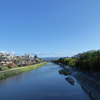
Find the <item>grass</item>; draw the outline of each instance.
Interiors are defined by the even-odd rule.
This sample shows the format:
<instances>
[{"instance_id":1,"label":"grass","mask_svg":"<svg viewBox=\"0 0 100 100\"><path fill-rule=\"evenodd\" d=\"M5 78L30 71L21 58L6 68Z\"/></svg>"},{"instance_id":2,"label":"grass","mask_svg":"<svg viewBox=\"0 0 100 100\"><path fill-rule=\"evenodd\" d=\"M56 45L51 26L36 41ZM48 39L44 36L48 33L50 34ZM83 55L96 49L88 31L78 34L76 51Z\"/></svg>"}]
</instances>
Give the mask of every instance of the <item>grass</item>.
<instances>
[{"instance_id":1,"label":"grass","mask_svg":"<svg viewBox=\"0 0 100 100\"><path fill-rule=\"evenodd\" d=\"M46 62L38 64L28 66L15 68L3 71L0 71L0 79L2 79L12 76L22 73L28 71L38 68L46 64Z\"/></svg>"},{"instance_id":2,"label":"grass","mask_svg":"<svg viewBox=\"0 0 100 100\"><path fill-rule=\"evenodd\" d=\"M2 71L7 70L8 70L8 67L2 67L1 69Z\"/></svg>"}]
</instances>

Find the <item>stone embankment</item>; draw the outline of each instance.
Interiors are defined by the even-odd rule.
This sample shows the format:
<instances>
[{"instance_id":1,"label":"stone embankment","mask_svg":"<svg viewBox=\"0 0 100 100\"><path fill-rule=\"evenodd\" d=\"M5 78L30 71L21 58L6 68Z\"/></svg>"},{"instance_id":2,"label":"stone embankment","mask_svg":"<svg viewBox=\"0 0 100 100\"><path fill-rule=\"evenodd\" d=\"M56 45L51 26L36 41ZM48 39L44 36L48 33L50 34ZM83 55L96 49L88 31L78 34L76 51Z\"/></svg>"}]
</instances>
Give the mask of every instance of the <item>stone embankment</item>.
<instances>
[{"instance_id":1,"label":"stone embankment","mask_svg":"<svg viewBox=\"0 0 100 100\"><path fill-rule=\"evenodd\" d=\"M100 100L100 81L94 78L89 76L90 75L86 75L86 74L81 72L69 67L70 66L63 66L66 68L70 70L71 74L79 83L90 95L94 100Z\"/></svg>"},{"instance_id":2,"label":"stone embankment","mask_svg":"<svg viewBox=\"0 0 100 100\"><path fill-rule=\"evenodd\" d=\"M2 79L12 76L22 73L28 71L38 68L46 64L46 62L42 62L44 63L41 63L33 65L22 67L15 68L3 71L0 71L0 79Z\"/></svg>"}]
</instances>

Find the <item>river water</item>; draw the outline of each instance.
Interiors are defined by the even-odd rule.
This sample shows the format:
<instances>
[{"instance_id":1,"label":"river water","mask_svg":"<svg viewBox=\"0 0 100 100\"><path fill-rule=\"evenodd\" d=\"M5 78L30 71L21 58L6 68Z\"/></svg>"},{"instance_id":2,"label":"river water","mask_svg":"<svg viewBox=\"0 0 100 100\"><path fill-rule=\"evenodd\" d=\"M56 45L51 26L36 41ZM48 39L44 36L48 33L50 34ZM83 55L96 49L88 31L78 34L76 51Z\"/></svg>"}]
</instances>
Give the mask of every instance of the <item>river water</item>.
<instances>
[{"instance_id":1,"label":"river water","mask_svg":"<svg viewBox=\"0 0 100 100\"><path fill-rule=\"evenodd\" d=\"M0 81L0 100L92 100L92 99L80 85L73 77L74 76L68 75L69 76L60 75L58 72L62 67L58 65L56 65L52 63L48 62L47 64L42 67L26 72L23 73L18 75L14 76L1 80ZM74 85L70 84L69 82L65 80L66 77L70 77L71 78L75 81Z\"/></svg>"}]
</instances>

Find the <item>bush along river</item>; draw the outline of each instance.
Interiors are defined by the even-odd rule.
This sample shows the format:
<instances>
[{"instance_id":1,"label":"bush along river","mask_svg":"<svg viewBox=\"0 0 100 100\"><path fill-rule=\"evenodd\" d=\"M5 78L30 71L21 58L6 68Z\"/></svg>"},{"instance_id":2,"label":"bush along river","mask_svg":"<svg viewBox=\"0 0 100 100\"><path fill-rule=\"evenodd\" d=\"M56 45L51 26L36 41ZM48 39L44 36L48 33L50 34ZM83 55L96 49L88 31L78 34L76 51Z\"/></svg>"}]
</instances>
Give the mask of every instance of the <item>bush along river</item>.
<instances>
[{"instance_id":1,"label":"bush along river","mask_svg":"<svg viewBox=\"0 0 100 100\"><path fill-rule=\"evenodd\" d=\"M66 100L92 100L92 99L88 93L83 89L79 83L75 80L73 76L69 75L65 75L59 74L58 70L64 69L59 65L57 65L53 63L49 62L47 64L42 67L36 69L23 73L10 77L9 77L5 79L0 80L0 100Z\"/></svg>"}]
</instances>

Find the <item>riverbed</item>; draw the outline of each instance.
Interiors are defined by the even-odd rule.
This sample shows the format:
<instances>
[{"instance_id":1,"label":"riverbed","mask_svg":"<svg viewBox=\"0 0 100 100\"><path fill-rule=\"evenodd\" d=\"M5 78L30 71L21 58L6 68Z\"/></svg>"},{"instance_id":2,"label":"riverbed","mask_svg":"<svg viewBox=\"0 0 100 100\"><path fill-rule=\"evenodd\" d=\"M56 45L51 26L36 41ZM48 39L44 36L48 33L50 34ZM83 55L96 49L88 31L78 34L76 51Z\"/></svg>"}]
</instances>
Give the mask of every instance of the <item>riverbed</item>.
<instances>
[{"instance_id":1,"label":"riverbed","mask_svg":"<svg viewBox=\"0 0 100 100\"><path fill-rule=\"evenodd\" d=\"M58 71L62 69L63 68L59 65L54 64L50 62L47 63L47 64L42 67L26 72L21 74L17 75L1 80L0 81L0 100L66 100L92 100L92 98L90 96L81 86L71 75L67 75L67 76L59 74ZM74 84L73 85L68 82L65 78L66 78L68 77L74 80Z\"/></svg>"}]
</instances>

